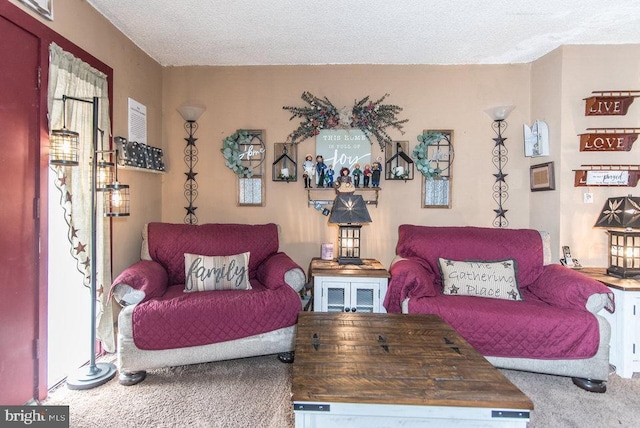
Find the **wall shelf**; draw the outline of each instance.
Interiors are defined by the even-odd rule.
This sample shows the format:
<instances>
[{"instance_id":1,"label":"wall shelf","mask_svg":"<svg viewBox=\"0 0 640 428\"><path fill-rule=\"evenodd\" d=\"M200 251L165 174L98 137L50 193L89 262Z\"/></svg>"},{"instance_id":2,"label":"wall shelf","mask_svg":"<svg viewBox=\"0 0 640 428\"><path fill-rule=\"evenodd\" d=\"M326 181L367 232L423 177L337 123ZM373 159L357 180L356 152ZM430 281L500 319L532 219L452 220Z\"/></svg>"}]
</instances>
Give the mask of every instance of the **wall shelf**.
<instances>
[{"instance_id":1,"label":"wall shelf","mask_svg":"<svg viewBox=\"0 0 640 428\"><path fill-rule=\"evenodd\" d=\"M314 207L318 204L329 207L332 206L337 194L334 188L307 188L308 200L308 206ZM353 194L362 196L366 204L377 206L378 202L380 187L371 187L367 188L356 188Z\"/></svg>"}]
</instances>

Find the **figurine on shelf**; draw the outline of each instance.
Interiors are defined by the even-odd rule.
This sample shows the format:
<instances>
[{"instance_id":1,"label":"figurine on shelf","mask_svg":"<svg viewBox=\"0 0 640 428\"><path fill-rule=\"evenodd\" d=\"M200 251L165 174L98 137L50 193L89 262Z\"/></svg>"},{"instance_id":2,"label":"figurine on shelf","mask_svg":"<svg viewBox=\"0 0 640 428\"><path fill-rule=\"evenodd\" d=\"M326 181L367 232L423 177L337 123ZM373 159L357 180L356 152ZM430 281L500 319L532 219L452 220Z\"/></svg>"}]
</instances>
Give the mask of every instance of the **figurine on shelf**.
<instances>
[{"instance_id":1,"label":"figurine on shelf","mask_svg":"<svg viewBox=\"0 0 640 428\"><path fill-rule=\"evenodd\" d=\"M381 171L381 163L377 161L376 161L372 163L372 172L371 181L372 187L379 187L380 183Z\"/></svg>"},{"instance_id":2,"label":"figurine on shelf","mask_svg":"<svg viewBox=\"0 0 640 428\"><path fill-rule=\"evenodd\" d=\"M370 179L372 175L372 173L371 168L369 164L365 164L363 173L364 179L363 178L364 184L363 182L363 187L367 188L369 187Z\"/></svg>"},{"instance_id":3,"label":"figurine on shelf","mask_svg":"<svg viewBox=\"0 0 640 428\"><path fill-rule=\"evenodd\" d=\"M354 192L355 188L352 183L352 179L350 175L350 171L348 167L341 167L339 175L336 181L335 186L336 194L343 193L347 193Z\"/></svg>"},{"instance_id":4,"label":"figurine on shelf","mask_svg":"<svg viewBox=\"0 0 640 428\"><path fill-rule=\"evenodd\" d=\"M322 155L317 155L316 158L316 163L315 167L317 179L317 186L318 188L322 188L324 187L325 179L326 163L325 165L323 157Z\"/></svg>"},{"instance_id":5,"label":"figurine on shelf","mask_svg":"<svg viewBox=\"0 0 640 428\"><path fill-rule=\"evenodd\" d=\"M354 168L352 172L353 178L354 183L356 188L360 188L360 179L362 175L362 171L360 168L360 164L355 162L354 167Z\"/></svg>"},{"instance_id":6,"label":"figurine on shelf","mask_svg":"<svg viewBox=\"0 0 640 428\"><path fill-rule=\"evenodd\" d=\"M307 154L303 163L303 175L305 186L305 188L312 188L312 178L314 175L315 170L315 166L312 160L313 158L311 154Z\"/></svg>"},{"instance_id":7,"label":"figurine on shelf","mask_svg":"<svg viewBox=\"0 0 640 428\"><path fill-rule=\"evenodd\" d=\"M327 187L331 188L334 184L334 177L335 173L332 164L331 163L325 173L326 177L325 179L327 183Z\"/></svg>"}]
</instances>

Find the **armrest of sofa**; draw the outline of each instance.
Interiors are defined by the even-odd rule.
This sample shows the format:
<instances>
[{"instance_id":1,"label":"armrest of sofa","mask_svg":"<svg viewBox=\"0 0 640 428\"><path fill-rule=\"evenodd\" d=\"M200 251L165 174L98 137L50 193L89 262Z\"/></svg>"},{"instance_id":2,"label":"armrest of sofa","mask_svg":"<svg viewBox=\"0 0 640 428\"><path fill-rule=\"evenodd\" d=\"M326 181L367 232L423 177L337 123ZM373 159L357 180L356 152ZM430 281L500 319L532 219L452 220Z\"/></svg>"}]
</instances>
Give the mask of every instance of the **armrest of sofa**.
<instances>
[{"instance_id":1,"label":"armrest of sofa","mask_svg":"<svg viewBox=\"0 0 640 428\"><path fill-rule=\"evenodd\" d=\"M262 283L266 287L270 289L276 289L286 284L297 292L303 288L306 282L306 277L304 272L301 267L297 264L286 254L282 252L278 252L271 255L262 262L257 268L256 275L256 279Z\"/></svg>"},{"instance_id":2,"label":"armrest of sofa","mask_svg":"<svg viewBox=\"0 0 640 428\"><path fill-rule=\"evenodd\" d=\"M168 274L163 266L154 261L148 260L141 260L124 270L112 283L111 294L121 306L126 306L143 302L163 295L168 287Z\"/></svg>"},{"instance_id":3,"label":"armrest of sofa","mask_svg":"<svg viewBox=\"0 0 640 428\"><path fill-rule=\"evenodd\" d=\"M615 310L613 293L601 283L579 272L557 264L546 265L541 276L532 284L527 287L529 291L542 300L554 306L577 309L585 309L595 314L604 308L611 313Z\"/></svg>"},{"instance_id":4,"label":"armrest of sofa","mask_svg":"<svg viewBox=\"0 0 640 428\"><path fill-rule=\"evenodd\" d=\"M402 302L408 297L429 297L436 296L440 292L437 288L435 275L431 270L426 262L424 262L419 259L409 259L397 257L392 263L390 270L390 279L386 296L383 304L387 311L393 313L400 313Z\"/></svg>"}]
</instances>

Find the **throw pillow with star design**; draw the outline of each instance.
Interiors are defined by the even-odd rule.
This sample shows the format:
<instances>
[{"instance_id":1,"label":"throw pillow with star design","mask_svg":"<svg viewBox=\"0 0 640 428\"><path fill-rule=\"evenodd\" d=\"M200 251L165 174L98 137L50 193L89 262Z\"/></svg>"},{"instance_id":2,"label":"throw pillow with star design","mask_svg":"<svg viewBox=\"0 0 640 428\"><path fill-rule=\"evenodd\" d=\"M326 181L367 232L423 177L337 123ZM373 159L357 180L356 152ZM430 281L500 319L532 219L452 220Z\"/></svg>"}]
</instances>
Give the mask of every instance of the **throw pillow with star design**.
<instances>
[{"instance_id":1,"label":"throw pillow with star design","mask_svg":"<svg viewBox=\"0 0 640 428\"><path fill-rule=\"evenodd\" d=\"M509 259L494 261L460 261L438 258L442 278L443 288L443 294L450 295L457 295L472 296L519 301L523 300L522 296L518 287L517 270L517 262L513 259Z\"/></svg>"}]
</instances>

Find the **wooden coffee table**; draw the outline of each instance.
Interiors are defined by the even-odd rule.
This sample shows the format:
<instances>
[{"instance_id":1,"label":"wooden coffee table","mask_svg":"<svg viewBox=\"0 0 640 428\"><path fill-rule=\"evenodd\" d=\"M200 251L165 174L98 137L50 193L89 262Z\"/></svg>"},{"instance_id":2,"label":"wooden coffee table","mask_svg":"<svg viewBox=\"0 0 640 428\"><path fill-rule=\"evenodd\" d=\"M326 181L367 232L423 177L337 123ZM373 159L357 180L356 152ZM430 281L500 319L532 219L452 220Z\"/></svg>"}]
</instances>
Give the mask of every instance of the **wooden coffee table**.
<instances>
[{"instance_id":1,"label":"wooden coffee table","mask_svg":"<svg viewBox=\"0 0 640 428\"><path fill-rule=\"evenodd\" d=\"M292 393L296 428L314 428L342 426L370 428L395 426L410 427L424 427L426 422L439 427L488 427L526 427L533 407L531 400L506 378L439 317L430 315L335 313L301 312L298 320L293 370Z\"/></svg>"}]
</instances>

